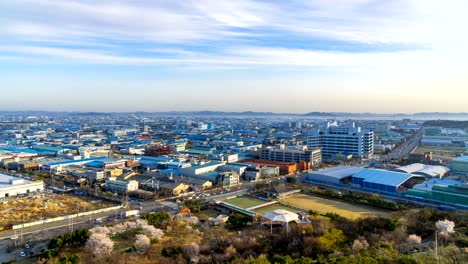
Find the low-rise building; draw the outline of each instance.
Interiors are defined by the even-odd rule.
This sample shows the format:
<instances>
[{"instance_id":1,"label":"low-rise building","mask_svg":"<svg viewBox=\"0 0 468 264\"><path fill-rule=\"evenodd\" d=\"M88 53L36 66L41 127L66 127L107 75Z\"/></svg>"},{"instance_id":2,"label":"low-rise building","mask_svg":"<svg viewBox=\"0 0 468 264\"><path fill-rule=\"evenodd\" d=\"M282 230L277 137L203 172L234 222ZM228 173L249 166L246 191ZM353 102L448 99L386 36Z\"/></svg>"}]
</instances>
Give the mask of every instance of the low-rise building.
<instances>
[{"instance_id":1,"label":"low-rise building","mask_svg":"<svg viewBox=\"0 0 468 264\"><path fill-rule=\"evenodd\" d=\"M461 156L463 157L458 157L453 159L450 164L452 165L450 165L452 169L452 170L459 173L468 174L468 156Z\"/></svg>"},{"instance_id":2,"label":"low-rise building","mask_svg":"<svg viewBox=\"0 0 468 264\"><path fill-rule=\"evenodd\" d=\"M28 194L34 192L42 192L44 189L44 185L42 181L32 181L21 178L8 175L0 173L0 197L12 197L24 194Z\"/></svg>"},{"instance_id":3,"label":"low-rise building","mask_svg":"<svg viewBox=\"0 0 468 264\"><path fill-rule=\"evenodd\" d=\"M219 167L225 164L223 163L225 162L216 162L212 162L202 163L202 164L184 168L180 168L180 174L183 176L191 177L195 176L209 172L214 171Z\"/></svg>"},{"instance_id":4,"label":"low-rise building","mask_svg":"<svg viewBox=\"0 0 468 264\"><path fill-rule=\"evenodd\" d=\"M132 180L128 181L124 180L118 180L114 178L108 178L110 179L106 180L105 186L106 190L113 192L122 193L138 190L138 181Z\"/></svg>"},{"instance_id":5,"label":"low-rise building","mask_svg":"<svg viewBox=\"0 0 468 264\"><path fill-rule=\"evenodd\" d=\"M236 173L231 171L232 172L226 172L220 173L221 177L222 185L223 187L227 187L236 186L240 184L240 179L239 174Z\"/></svg>"}]
</instances>

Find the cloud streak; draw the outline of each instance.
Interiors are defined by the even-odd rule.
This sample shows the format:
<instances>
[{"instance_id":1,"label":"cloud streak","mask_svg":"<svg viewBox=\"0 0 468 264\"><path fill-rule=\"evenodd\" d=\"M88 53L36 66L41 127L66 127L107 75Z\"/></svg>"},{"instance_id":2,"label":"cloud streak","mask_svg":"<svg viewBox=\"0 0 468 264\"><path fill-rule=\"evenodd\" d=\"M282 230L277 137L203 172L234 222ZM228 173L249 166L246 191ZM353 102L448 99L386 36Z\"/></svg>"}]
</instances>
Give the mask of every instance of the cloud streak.
<instances>
[{"instance_id":1,"label":"cloud streak","mask_svg":"<svg viewBox=\"0 0 468 264\"><path fill-rule=\"evenodd\" d=\"M430 30L442 31L433 20L427 22L428 18L437 14L437 6L430 1L408 0L381 1L377 0L317 0L313 1L299 0L284 1L248 0L225 1L219 0L157 1L105 0L101 1L81 0L56 1L51 0L0 1L0 35L4 41L0 43L0 55L10 58L16 56L22 59L30 54L34 60L52 58L72 63L151 65L156 64L166 64L184 66L191 64L256 66L260 65L281 66L325 66L364 65L389 57L388 53L407 54L409 50L428 49L442 41L435 38ZM421 24L422 15L426 16L425 25ZM456 34L445 34L449 39ZM323 50L326 45L334 50Z\"/></svg>"}]
</instances>

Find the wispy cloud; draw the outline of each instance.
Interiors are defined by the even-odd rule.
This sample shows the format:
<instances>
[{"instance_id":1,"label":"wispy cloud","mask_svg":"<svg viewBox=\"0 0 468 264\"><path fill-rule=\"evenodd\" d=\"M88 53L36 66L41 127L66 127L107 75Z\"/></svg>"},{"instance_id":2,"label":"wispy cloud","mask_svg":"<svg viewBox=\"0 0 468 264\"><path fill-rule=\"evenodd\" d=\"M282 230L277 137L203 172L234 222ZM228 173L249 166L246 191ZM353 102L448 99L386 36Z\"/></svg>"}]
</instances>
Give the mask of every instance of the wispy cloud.
<instances>
[{"instance_id":1,"label":"wispy cloud","mask_svg":"<svg viewBox=\"0 0 468 264\"><path fill-rule=\"evenodd\" d=\"M51 0L0 1L0 36L5 44L0 49L1 55L10 57L31 54L37 59L51 57L76 62L115 64L160 64L167 63L180 65L194 63L218 65L287 65L297 66L358 65L375 60L366 52L371 51L376 59L390 52L400 52L432 45L433 37L420 23L422 11L418 8L426 1L412 0L381 1L377 0L294 0L290 1L240 0L233 1L211 0L169 1L79 0L57 1ZM318 44L327 41L327 46L335 46L334 50L324 51ZM353 48L359 52L350 53Z\"/></svg>"}]
</instances>

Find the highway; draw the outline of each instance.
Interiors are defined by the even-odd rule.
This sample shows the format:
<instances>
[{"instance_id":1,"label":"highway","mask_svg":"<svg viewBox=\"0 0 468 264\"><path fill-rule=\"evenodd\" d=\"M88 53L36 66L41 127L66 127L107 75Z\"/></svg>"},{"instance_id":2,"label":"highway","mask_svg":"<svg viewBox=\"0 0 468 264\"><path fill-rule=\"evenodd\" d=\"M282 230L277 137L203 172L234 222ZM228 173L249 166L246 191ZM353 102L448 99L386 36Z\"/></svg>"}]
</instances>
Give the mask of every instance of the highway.
<instances>
[{"instance_id":1,"label":"highway","mask_svg":"<svg viewBox=\"0 0 468 264\"><path fill-rule=\"evenodd\" d=\"M382 155L379 157L379 161L383 162L387 162L393 160L398 160L408 158L410 153L418 146L423 136L424 131L425 130L421 128L421 129L404 142L391 151L392 152L386 155Z\"/></svg>"}]
</instances>

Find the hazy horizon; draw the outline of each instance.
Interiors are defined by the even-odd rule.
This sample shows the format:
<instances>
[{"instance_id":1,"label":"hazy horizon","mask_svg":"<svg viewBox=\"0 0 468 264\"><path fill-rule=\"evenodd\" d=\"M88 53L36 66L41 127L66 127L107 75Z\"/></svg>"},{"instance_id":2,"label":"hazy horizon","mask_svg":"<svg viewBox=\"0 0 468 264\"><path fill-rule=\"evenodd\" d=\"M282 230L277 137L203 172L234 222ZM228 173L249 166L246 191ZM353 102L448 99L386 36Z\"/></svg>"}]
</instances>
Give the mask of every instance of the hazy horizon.
<instances>
[{"instance_id":1,"label":"hazy horizon","mask_svg":"<svg viewBox=\"0 0 468 264\"><path fill-rule=\"evenodd\" d=\"M328 112L378 113L382 114L432 112L468 112L468 50L468 36L463 33L468 20L464 12L468 7L468 1L450 0L443 3L434 0L382 1L371 0L261 1L248 0L230 1L201 0L197 1L100 1L78 0L62 1L38 0L0 1L0 77L1 97L0 111L79 111L84 112L247 111L289 113Z\"/></svg>"}]
</instances>

